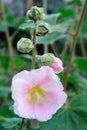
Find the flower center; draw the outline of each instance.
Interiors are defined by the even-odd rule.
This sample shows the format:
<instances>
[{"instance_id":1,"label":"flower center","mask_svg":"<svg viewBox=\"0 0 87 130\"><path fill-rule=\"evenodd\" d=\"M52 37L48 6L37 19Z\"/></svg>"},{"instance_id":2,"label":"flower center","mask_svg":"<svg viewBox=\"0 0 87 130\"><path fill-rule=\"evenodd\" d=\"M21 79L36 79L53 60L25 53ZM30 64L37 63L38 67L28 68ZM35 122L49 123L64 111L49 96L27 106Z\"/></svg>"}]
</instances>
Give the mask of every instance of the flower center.
<instances>
[{"instance_id":1,"label":"flower center","mask_svg":"<svg viewBox=\"0 0 87 130\"><path fill-rule=\"evenodd\" d=\"M45 97L46 93L46 92L42 87L38 85L39 86L35 86L31 88L28 92L28 99L34 103L38 103Z\"/></svg>"}]
</instances>

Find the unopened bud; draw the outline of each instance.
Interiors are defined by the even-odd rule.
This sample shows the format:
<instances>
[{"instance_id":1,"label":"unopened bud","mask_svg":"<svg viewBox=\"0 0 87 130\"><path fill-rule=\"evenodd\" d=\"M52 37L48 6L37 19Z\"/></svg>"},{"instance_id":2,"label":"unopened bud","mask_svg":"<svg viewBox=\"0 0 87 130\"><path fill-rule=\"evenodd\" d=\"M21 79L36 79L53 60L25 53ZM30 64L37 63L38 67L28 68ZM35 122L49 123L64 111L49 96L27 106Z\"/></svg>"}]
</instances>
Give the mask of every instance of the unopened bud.
<instances>
[{"instance_id":1,"label":"unopened bud","mask_svg":"<svg viewBox=\"0 0 87 130\"><path fill-rule=\"evenodd\" d=\"M43 8L40 8L35 6L31 8L32 9L27 11L27 16L30 20L34 20L34 21L38 20L42 20L44 16L44 15L43 11L44 13Z\"/></svg>"},{"instance_id":2,"label":"unopened bud","mask_svg":"<svg viewBox=\"0 0 87 130\"><path fill-rule=\"evenodd\" d=\"M20 52L24 53L28 53L33 49L33 45L31 40L27 38L22 38L18 41L17 46L17 50Z\"/></svg>"},{"instance_id":3,"label":"unopened bud","mask_svg":"<svg viewBox=\"0 0 87 130\"><path fill-rule=\"evenodd\" d=\"M54 62L53 54L49 53L42 55L41 58L41 63L44 65L50 65L51 63L55 63Z\"/></svg>"},{"instance_id":4,"label":"unopened bud","mask_svg":"<svg viewBox=\"0 0 87 130\"><path fill-rule=\"evenodd\" d=\"M49 24L45 23L41 23L43 24L39 24L37 28L37 35L39 36L43 36L50 32L50 29Z\"/></svg>"},{"instance_id":5,"label":"unopened bud","mask_svg":"<svg viewBox=\"0 0 87 130\"><path fill-rule=\"evenodd\" d=\"M63 69L63 62L62 62L60 58L59 60L59 58L54 56L53 54L49 53L47 54L43 54L45 55L41 56L41 63L44 65L50 66L54 71L55 73L59 73L63 71L64 67Z\"/></svg>"}]
</instances>

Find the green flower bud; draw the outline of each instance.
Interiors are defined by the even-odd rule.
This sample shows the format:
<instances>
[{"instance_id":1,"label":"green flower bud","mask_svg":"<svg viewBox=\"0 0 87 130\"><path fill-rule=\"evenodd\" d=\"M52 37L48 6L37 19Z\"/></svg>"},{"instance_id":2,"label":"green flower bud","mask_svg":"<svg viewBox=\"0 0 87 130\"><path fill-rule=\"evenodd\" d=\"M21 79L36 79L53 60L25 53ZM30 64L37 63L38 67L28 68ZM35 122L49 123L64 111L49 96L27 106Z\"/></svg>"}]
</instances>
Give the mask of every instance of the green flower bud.
<instances>
[{"instance_id":1,"label":"green flower bud","mask_svg":"<svg viewBox=\"0 0 87 130\"><path fill-rule=\"evenodd\" d=\"M30 9L32 10L28 10L27 13L27 17L31 20L37 21L38 20L42 20L44 16L44 15L43 11L44 13L43 8L40 8L35 6Z\"/></svg>"},{"instance_id":2,"label":"green flower bud","mask_svg":"<svg viewBox=\"0 0 87 130\"><path fill-rule=\"evenodd\" d=\"M54 63L53 55L54 57L54 55L50 53L48 53L41 56L41 63L44 65L48 65L52 63Z\"/></svg>"},{"instance_id":3,"label":"green flower bud","mask_svg":"<svg viewBox=\"0 0 87 130\"><path fill-rule=\"evenodd\" d=\"M31 40L27 38L22 38L18 41L17 46L17 50L20 52L24 53L28 53L33 49L33 45Z\"/></svg>"},{"instance_id":4,"label":"green flower bud","mask_svg":"<svg viewBox=\"0 0 87 130\"><path fill-rule=\"evenodd\" d=\"M37 28L37 35L39 36L43 36L50 32L50 28L49 24L45 23L41 23L43 24L39 24Z\"/></svg>"}]
</instances>

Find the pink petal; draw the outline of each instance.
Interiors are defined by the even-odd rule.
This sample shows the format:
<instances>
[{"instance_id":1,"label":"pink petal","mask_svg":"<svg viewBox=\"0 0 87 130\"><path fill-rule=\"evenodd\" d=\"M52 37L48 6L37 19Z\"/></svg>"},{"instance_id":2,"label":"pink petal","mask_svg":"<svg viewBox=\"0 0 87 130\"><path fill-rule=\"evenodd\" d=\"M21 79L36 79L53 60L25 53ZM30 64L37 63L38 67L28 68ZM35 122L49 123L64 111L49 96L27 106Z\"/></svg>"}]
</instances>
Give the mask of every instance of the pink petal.
<instances>
[{"instance_id":1,"label":"pink petal","mask_svg":"<svg viewBox=\"0 0 87 130\"><path fill-rule=\"evenodd\" d=\"M44 100L44 101L40 103L35 105L35 115L37 120L42 121L46 121L50 119L53 115L54 114L56 113L58 109L58 105L56 104L54 104L48 101L49 100Z\"/></svg>"},{"instance_id":2,"label":"pink petal","mask_svg":"<svg viewBox=\"0 0 87 130\"><path fill-rule=\"evenodd\" d=\"M22 100L21 101L17 103L17 101L14 105L14 109L15 113L21 117L25 118L34 119L35 119L34 106L34 104L33 104L27 100L22 98Z\"/></svg>"},{"instance_id":3,"label":"pink petal","mask_svg":"<svg viewBox=\"0 0 87 130\"><path fill-rule=\"evenodd\" d=\"M63 71L64 67L63 69L63 64L61 60L58 58L54 56L53 59L54 57L54 63L50 64L50 65L53 69L55 73L59 73Z\"/></svg>"},{"instance_id":4,"label":"pink petal","mask_svg":"<svg viewBox=\"0 0 87 130\"><path fill-rule=\"evenodd\" d=\"M48 83L50 84L45 84L47 85L43 86L46 90L47 91L51 91L49 90L53 91L56 91L57 92L61 90L62 91L64 89L62 83L61 83L59 78L56 78L59 80L53 80Z\"/></svg>"},{"instance_id":5,"label":"pink petal","mask_svg":"<svg viewBox=\"0 0 87 130\"><path fill-rule=\"evenodd\" d=\"M58 93L55 91L56 92L52 91L48 91L46 96L47 100L58 105L59 108L66 102L67 96L63 91L59 91Z\"/></svg>"},{"instance_id":6,"label":"pink petal","mask_svg":"<svg viewBox=\"0 0 87 130\"><path fill-rule=\"evenodd\" d=\"M11 87L12 91L12 98L16 100L17 99L24 96L24 94L25 96L28 90L29 90L30 84L28 84L28 82L22 79L15 79L14 81L13 79L12 85L12 89Z\"/></svg>"}]
</instances>

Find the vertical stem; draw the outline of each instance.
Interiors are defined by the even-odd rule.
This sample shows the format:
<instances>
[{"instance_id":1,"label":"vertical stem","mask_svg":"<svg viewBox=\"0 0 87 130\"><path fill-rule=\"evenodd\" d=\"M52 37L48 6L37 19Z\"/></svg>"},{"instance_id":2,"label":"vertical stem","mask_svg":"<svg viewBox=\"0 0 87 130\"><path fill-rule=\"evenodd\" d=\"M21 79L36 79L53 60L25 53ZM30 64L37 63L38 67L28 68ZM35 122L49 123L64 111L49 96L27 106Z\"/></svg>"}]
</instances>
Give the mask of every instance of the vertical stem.
<instances>
[{"instance_id":1,"label":"vertical stem","mask_svg":"<svg viewBox=\"0 0 87 130\"><path fill-rule=\"evenodd\" d=\"M43 4L45 15L47 12L47 0L43 0Z\"/></svg>"},{"instance_id":2,"label":"vertical stem","mask_svg":"<svg viewBox=\"0 0 87 130\"><path fill-rule=\"evenodd\" d=\"M80 37L79 38L80 46L83 57L86 57L86 51L83 39L81 33L81 29L80 31Z\"/></svg>"},{"instance_id":3,"label":"vertical stem","mask_svg":"<svg viewBox=\"0 0 87 130\"><path fill-rule=\"evenodd\" d=\"M22 130L25 120L23 117L21 124L20 129L21 130Z\"/></svg>"},{"instance_id":4,"label":"vertical stem","mask_svg":"<svg viewBox=\"0 0 87 130\"><path fill-rule=\"evenodd\" d=\"M13 52L11 40L8 28L5 30L5 32L8 45L9 53L9 54L11 62L11 67L13 72L14 67L12 66L14 66L13 59ZM3 17L2 15L4 21L6 22L5 8L4 7L2 0L0 0L0 2L2 13Z\"/></svg>"},{"instance_id":5,"label":"vertical stem","mask_svg":"<svg viewBox=\"0 0 87 130\"><path fill-rule=\"evenodd\" d=\"M77 40L80 30L81 25L83 18L86 8L87 4L87 0L86 0L84 4L84 5L80 19L78 24L76 32L73 38L73 43L70 51L70 55L69 58L65 72L64 81L64 87L66 90L67 85L68 73L69 75L70 68L72 61L74 50L76 46Z\"/></svg>"},{"instance_id":6,"label":"vertical stem","mask_svg":"<svg viewBox=\"0 0 87 130\"><path fill-rule=\"evenodd\" d=\"M34 21L35 26L34 30L33 39L33 45L34 47L32 51L32 69L36 68L35 67L36 54L36 33L37 23L38 22Z\"/></svg>"},{"instance_id":7,"label":"vertical stem","mask_svg":"<svg viewBox=\"0 0 87 130\"><path fill-rule=\"evenodd\" d=\"M47 14L47 0L43 0L43 6L45 14ZM43 47L44 45L44 53L48 53L48 44L44 44Z\"/></svg>"}]
</instances>

